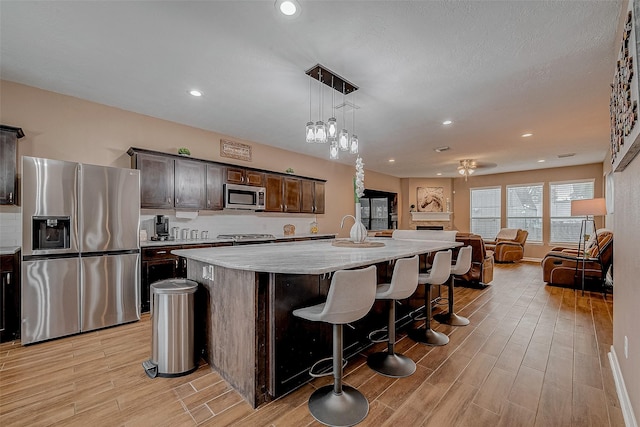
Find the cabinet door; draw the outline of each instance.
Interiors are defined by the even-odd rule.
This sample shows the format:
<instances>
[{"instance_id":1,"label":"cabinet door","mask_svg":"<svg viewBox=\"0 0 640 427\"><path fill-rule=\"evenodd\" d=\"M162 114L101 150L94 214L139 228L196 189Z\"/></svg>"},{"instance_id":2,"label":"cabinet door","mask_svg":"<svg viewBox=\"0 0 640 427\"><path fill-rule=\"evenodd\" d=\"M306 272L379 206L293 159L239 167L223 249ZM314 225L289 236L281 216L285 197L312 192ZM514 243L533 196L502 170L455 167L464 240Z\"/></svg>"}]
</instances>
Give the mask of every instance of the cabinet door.
<instances>
[{"instance_id":1,"label":"cabinet door","mask_svg":"<svg viewBox=\"0 0 640 427\"><path fill-rule=\"evenodd\" d=\"M283 189L283 177L279 175L270 174L266 174L265 178L266 198L265 207L265 211L272 212L281 212L283 209L283 197L282 193Z\"/></svg>"},{"instance_id":2,"label":"cabinet door","mask_svg":"<svg viewBox=\"0 0 640 427\"><path fill-rule=\"evenodd\" d=\"M223 198L224 166L212 164L207 164L206 171L206 209L213 210L219 210L223 209Z\"/></svg>"},{"instance_id":3,"label":"cabinet door","mask_svg":"<svg viewBox=\"0 0 640 427\"><path fill-rule=\"evenodd\" d=\"M284 212L300 212L301 188L301 179L288 178L284 178Z\"/></svg>"},{"instance_id":4,"label":"cabinet door","mask_svg":"<svg viewBox=\"0 0 640 427\"><path fill-rule=\"evenodd\" d=\"M319 214L325 214L325 183L316 181L314 185L314 213Z\"/></svg>"},{"instance_id":5,"label":"cabinet door","mask_svg":"<svg viewBox=\"0 0 640 427\"><path fill-rule=\"evenodd\" d=\"M140 170L141 182L141 208L174 208L174 203L173 199L174 193L174 162L173 158L142 153L136 153L136 168Z\"/></svg>"},{"instance_id":6,"label":"cabinet door","mask_svg":"<svg viewBox=\"0 0 640 427\"><path fill-rule=\"evenodd\" d=\"M301 197L300 212L307 213L314 213L314 181L302 179L301 182Z\"/></svg>"},{"instance_id":7,"label":"cabinet door","mask_svg":"<svg viewBox=\"0 0 640 427\"><path fill-rule=\"evenodd\" d=\"M260 187L264 186L264 178L265 174L260 172L250 170L246 170L245 176L245 180L248 185L256 186Z\"/></svg>"},{"instance_id":8,"label":"cabinet door","mask_svg":"<svg viewBox=\"0 0 640 427\"><path fill-rule=\"evenodd\" d=\"M200 209L205 207L206 171L206 164L198 161L177 159L175 161L175 208L182 208Z\"/></svg>"},{"instance_id":9,"label":"cabinet door","mask_svg":"<svg viewBox=\"0 0 640 427\"><path fill-rule=\"evenodd\" d=\"M4 130L0 130L0 205L12 205L17 203L16 184L16 164L17 136L15 132Z\"/></svg>"},{"instance_id":10,"label":"cabinet door","mask_svg":"<svg viewBox=\"0 0 640 427\"><path fill-rule=\"evenodd\" d=\"M241 168L230 167L226 167L225 174L225 179L226 183L241 184L245 184L245 169Z\"/></svg>"}]
</instances>

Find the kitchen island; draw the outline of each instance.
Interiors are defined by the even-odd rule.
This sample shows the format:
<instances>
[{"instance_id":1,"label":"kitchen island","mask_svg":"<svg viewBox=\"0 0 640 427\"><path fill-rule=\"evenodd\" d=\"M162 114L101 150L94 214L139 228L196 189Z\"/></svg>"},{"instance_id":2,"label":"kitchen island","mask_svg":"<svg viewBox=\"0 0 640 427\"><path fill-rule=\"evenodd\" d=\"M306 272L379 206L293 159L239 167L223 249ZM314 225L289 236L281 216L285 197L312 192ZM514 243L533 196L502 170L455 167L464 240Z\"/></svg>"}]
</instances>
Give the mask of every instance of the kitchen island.
<instances>
[{"instance_id":1,"label":"kitchen island","mask_svg":"<svg viewBox=\"0 0 640 427\"><path fill-rule=\"evenodd\" d=\"M380 247L336 247L332 241L310 241L197 249L184 249L171 252L187 259L187 277L200 284L196 300L196 341L203 349L203 358L215 369L254 407L287 393L310 379L306 370L316 361L331 354L331 326L320 322L308 322L294 317L291 313L294 309L322 302L326 298L332 271L377 265L379 282L388 279L390 261L397 259L459 246L456 242L383 239L369 239L385 244ZM368 316L345 329L345 355L350 356L371 343L366 337L370 331L385 324L385 313L372 311Z\"/></svg>"}]
</instances>

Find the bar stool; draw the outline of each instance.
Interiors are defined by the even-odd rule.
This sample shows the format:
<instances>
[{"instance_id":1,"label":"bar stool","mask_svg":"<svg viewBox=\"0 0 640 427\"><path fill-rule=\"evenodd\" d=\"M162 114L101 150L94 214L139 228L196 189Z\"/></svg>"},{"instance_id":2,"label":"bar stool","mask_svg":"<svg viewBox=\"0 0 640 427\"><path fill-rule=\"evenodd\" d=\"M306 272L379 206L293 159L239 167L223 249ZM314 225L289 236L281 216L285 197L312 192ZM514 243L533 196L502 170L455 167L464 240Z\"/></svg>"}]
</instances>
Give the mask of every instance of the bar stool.
<instances>
[{"instance_id":1,"label":"bar stool","mask_svg":"<svg viewBox=\"0 0 640 427\"><path fill-rule=\"evenodd\" d=\"M454 311L454 276L462 275L468 272L471 266L472 256L472 246L466 246L459 250L455 265L451 267L451 273L448 286L448 302L449 308L447 313L442 313L434 315L434 319L441 323L453 326L467 326L470 322L467 318L457 315Z\"/></svg>"},{"instance_id":2,"label":"bar stool","mask_svg":"<svg viewBox=\"0 0 640 427\"><path fill-rule=\"evenodd\" d=\"M439 285L444 283L448 280L451 270L451 265L452 253L450 249L446 251L440 251L436 253L430 273L424 274L419 274L418 283L425 285L425 306L426 312L425 327L410 330L408 336L415 341L429 345L439 346L447 344L449 340L448 336L442 333L432 330L430 326L432 311L430 298L431 292L431 285Z\"/></svg>"},{"instance_id":3,"label":"bar stool","mask_svg":"<svg viewBox=\"0 0 640 427\"><path fill-rule=\"evenodd\" d=\"M388 322L388 348L386 352L379 352L369 355L367 361L368 366L375 371L383 375L396 378L406 377L414 373L416 369L416 365L413 360L401 354L397 354L394 350L396 339L395 320L395 308L396 300L408 298L415 292L418 284L419 264L417 255L411 258L400 259L396 261L393 272L391 283L386 283L378 285L376 292L375 298L388 300L389 307Z\"/></svg>"},{"instance_id":4,"label":"bar stool","mask_svg":"<svg viewBox=\"0 0 640 427\"><path fill-rule=\"evenodd\" d=\"M336 271L333 275L325 303L294 310L292 315L311 321L320 321L333 324L333 370L334 384L322 387L314 392L310 397L308 403L309 411L316 420L324 424L332 426L349 426L357 424L365 418L368 412L369 405L365 396L354 388L342 384L343 374L343 325L360 319L366 315L373 305L375 298L377 277L375 264L367 268L358 270L344 270Z\"/></svg>"}]
</instances>

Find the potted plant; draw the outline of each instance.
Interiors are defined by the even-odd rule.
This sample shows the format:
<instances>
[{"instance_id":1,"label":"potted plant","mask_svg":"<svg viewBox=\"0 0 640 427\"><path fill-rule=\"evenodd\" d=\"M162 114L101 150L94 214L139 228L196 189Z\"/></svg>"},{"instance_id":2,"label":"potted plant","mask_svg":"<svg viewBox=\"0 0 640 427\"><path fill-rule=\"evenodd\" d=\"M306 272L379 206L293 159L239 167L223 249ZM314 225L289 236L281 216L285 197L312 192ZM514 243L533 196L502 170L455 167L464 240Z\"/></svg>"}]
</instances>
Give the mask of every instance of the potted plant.
<instances>
[{"instance_id":1,"label":"potted plant","mask_svg":"<svg viewBox=\"0 0 640 427\"><path fill-rule=\"evenodd\" d=\"M189 149L185 147L180 147L178 150L178 154L181 155L186 156L190 156L191 154Z\"/></svg>"}]
</instances>

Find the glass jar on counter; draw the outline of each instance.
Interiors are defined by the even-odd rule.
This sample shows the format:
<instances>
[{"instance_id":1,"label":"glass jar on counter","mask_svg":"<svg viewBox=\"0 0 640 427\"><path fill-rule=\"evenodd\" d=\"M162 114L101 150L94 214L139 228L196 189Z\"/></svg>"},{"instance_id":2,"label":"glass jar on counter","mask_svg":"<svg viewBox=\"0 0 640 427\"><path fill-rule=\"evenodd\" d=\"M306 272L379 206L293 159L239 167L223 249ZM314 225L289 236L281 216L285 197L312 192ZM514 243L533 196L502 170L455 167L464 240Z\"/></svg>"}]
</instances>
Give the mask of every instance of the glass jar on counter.
<instances>
[{"instance_id":1,"label":"glass jar on counter","mask_svg":"<svg viewBox=\"0 0 640 427\"><path fill-rule=\"evenodd\" d=\"M314 221L310 223L310 232L313 234L317 234L318 232L318 223L315 221Z\"/></svg>"}]
</instances>

